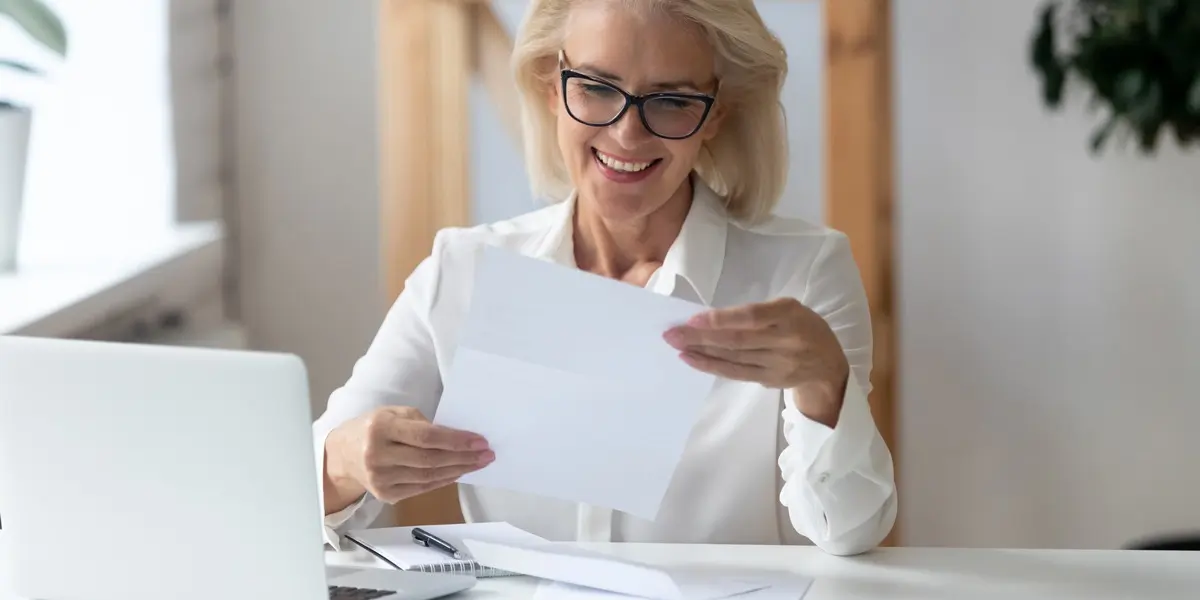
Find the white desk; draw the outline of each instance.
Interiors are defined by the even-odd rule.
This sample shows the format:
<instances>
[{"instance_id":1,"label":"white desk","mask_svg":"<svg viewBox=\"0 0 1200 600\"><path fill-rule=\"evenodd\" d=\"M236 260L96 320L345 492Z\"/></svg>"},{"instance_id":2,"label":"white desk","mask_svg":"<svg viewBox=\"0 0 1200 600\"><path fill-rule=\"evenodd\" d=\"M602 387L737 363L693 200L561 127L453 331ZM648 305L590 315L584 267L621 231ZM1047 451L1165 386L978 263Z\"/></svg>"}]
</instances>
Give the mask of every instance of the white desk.
<instances>
[{"instance_id":1,"label":"white desk","mask_svg":"<svg viewBox=\"0 0 1200 600\"><path fill-rule=\"evenodd\" d=\"M857 557L832 557L813 547L787 547L619 544L595 544L587 547L659 565L796 573L816 580L804 600L1159 600L1200 600L1200 552L1167 552L897 548L880 549ZM483 578L473 591L457 598L503 599L531 597L537 585L536 579L522 578ZM378 566L374 558L355 552L327 555L330 565Z\"/></svg>"},{"instance_id":2,"label":"white desk","mask_svg":"<svg viewBox=\"0 0 1200 600\"><path fill-rule=\"evenodd\" d=\"M787 571L816 579L805 600L1195 600L1200 598L1200 552L1044 551L901 548L879 550L855 557L844 558L827 555L812 547L764 547L681 545L613 545L590 545L589 547L642 561L668 565L719 569ZM536 580L520 577L482 579L471 592L452 597L456 600L530 599L537 586ZM329 553L326 560L330 565L376 567L381 565L363 552ZM13 600L0 591L0 600Z\"/></svg>"}]
</instances>

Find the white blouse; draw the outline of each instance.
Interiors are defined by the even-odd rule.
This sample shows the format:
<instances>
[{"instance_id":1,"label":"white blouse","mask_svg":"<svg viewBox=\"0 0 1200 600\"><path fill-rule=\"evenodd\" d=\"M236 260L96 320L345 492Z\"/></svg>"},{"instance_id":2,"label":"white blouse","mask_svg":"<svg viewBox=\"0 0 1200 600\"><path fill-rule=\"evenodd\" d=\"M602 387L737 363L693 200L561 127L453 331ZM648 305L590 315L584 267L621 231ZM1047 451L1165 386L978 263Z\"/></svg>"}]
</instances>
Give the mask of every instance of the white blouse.
<instances>
[{"instance_id":1,"label":"white blouse","mask_svg":"<svg viewBox=\"0 0 1200 600\"><path fill-rule=\"evenodd\" d=\"M894 525L897 507L892 458L873 421L867 401L873 341L867 302L845 235L798 219L774 218L752 227L743 227L726 217L721 198L697 179L692 207L674 244L646 288L717 308L792 296L825 318L839 338L852 370L838 423L833 429L806 418L795 407L790 391L719 378L694 428L655 521L600 507L470 485L459 485L461 508L467 521L505 521L550 540L683 543L804 544L806 539L832 554L857 554L878 545ZM442 230L436 237L431 255L415 269L364 356L358 360L348 381L331 395L326 412L314 423L317 469L323 468L325 436L339 424L387 404L415 407L432 421L455 348L454 343L468 308L476 249L486 243L573 267L573 198L510 220L482 226ZM325 518L326 542L338 549L342 531L370 526L384 505L368 493L355 504Z\"/></svg>"}]
</instances>

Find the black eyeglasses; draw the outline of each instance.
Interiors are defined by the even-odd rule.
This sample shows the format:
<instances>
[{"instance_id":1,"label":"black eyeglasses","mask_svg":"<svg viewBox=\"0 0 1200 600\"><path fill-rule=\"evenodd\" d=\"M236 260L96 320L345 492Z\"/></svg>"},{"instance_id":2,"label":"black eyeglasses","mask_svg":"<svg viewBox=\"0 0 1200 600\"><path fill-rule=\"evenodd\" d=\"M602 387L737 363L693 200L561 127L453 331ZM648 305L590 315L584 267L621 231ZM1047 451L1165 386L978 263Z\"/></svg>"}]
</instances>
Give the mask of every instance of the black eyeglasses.
<instances>
[{"instance_id":1,"label":"black eyeglasses","mask_svg":"<svg viewBox=\"0 0 1200 600\"><path fill-rule=\"evenodd\" d=\"M585 125L596 127L608 126L618 121L632 105L636 107L641 121L647 130L658 137L674 140L686 139L698 132L704 123L715 101L714 96L699 93L659 92L642 95L633 95L602 79L567 68L564 57L560 52L559 61L564 105L572 118Z\"/></svg>"}]
</instances>

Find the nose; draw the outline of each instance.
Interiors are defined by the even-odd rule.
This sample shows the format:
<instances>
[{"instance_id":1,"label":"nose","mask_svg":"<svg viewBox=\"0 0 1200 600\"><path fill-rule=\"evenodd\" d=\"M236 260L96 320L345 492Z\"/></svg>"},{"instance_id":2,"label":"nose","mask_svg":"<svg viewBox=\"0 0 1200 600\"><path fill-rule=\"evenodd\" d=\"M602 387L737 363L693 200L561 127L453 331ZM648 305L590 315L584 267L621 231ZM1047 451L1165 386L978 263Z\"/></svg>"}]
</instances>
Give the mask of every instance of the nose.
<instances>
[{"instance_id":1,"label":"nose","mask_svg":"<svg viewBox=\"0 0 1200 600\"><path fill-rule=\"evenodd\" d=\"M626 147L634 147L640 142L654 135L647 130L641 119L637 106L631 105L619 120L610 125L611 134L614 140Z\"/></svg>"}]
</instances>

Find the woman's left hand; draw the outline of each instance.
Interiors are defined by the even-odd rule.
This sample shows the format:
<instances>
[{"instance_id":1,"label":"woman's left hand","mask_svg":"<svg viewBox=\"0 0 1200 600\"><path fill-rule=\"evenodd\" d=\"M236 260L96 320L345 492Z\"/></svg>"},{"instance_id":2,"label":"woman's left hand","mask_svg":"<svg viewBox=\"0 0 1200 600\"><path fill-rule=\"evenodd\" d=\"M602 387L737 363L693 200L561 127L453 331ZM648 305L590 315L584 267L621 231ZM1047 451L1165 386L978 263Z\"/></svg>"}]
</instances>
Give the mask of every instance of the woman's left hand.
<instances>
[{"instance_id":1,"label":"woman's left hand","mask_svg":"<svg viewBox=\"0 0 1200 600\"><path fill-rule=\"evenodd\" d=\"M668 330L663 338L681 353L681 358L699 370L729 379L756 382L770 388L797 389L797 404L809 404L796 407L813 418L818 412L825 422L831 409L836 419L849 373L849 363L834 332L822 317L793 298L781 298L773 301L708 311L695 316L685 324Z\"/></svg>"}]
</instances>

